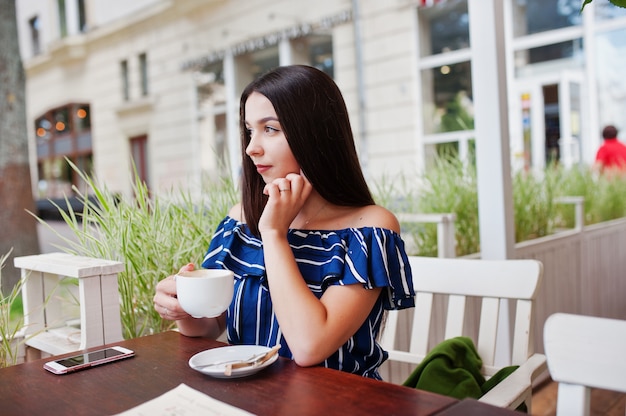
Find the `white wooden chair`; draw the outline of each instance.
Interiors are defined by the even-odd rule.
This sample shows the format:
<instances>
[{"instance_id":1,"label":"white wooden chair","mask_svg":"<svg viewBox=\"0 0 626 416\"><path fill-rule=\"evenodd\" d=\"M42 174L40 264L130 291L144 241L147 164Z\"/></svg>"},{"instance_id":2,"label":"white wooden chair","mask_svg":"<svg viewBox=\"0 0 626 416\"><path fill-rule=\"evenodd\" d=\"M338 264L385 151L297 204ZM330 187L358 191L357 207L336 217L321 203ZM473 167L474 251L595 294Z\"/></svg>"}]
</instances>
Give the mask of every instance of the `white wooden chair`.
<instances>
[{"instance_id":1,"label":"white wooden chair","mask_svg":"<svg viewBox=\"0 0 626 416\"><path fill-rule=\"evenodd\" d=\"M389 311L380 344L388 351L391 362L411 363L412 368L419 364L431 349L441 341L459 336L468 336L472 338L483 363L482 375L487 379L503 367L510 365L521 366L479 400L496 406L514 409L524 402L530 414L532 383L537 377L547 370L546 359L543 354L534 354L533 330L534 322L534 303L543 277L543 267L541 262L534 260L478 260L451 258L433 258L409 256L416 294L416 306L412 312L413 320L409 327L408 349L401 350L397 338L403 339L402 332L408 332L399 329L399 311ZM506 298L515 303L515 319L512 326L512 344L509 336L500 335L503 331L498 329L501 306ZM496 365L496 347L497 341L511 355L509 364ZM447 297L447 314L442 302ZM440 334L432 327L441 325Z\"/></svg>"},{"instance_id":2,"label":"white wooden chair","mask_svg":"<svg viewBox=\"0 0 626 416\"><path fill-rule=\"evenodd\" d=\"M626 321L622 320L561 313L555 313L548 318L544 326L544 344L548 367L553 380L558 383L557 416L588 416L590 412L590 387L626 393Z\"/></svg>"}]
</instances>

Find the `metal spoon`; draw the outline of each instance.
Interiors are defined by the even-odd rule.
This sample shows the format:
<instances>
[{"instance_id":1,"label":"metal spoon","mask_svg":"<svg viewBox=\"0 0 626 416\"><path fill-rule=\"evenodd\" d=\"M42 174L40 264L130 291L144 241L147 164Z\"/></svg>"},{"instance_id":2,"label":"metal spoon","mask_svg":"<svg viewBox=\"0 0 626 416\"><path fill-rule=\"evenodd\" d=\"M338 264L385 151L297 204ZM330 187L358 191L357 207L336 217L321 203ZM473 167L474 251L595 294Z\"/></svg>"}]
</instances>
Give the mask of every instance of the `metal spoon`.
<instances>
[{"instance_id":1,"label":"metal spoon","mask_svg":"<svg viewBox=\"0 0 626 416\"><path fill-rule=\"evenodd\" d=\"M261 353L254 354L248 358L244 359L236 359L213 362L208 364L194 366L195 369L200 370L216 366L224 365L229 364L235 364L246 363L251 362L252 363L262 358L270 352L273 351L272 350ZM280 344L276 346L280 349Z\"/></svg>"},{"instance_id":2,"label":"metal spoon","mask_svg":"<svg viewBox=\"0 0 626 416\"><path fill-rule=\"evenodd\" d=\"M224 373L227 377L231 375L233 369L238 369L248 367L256 367L261 365L270 359L277 354L281 346L280 344L277 344L268 351L262 354L258 357L254 359L238 362L226 364Z\"/></svg>"}]
</instances>

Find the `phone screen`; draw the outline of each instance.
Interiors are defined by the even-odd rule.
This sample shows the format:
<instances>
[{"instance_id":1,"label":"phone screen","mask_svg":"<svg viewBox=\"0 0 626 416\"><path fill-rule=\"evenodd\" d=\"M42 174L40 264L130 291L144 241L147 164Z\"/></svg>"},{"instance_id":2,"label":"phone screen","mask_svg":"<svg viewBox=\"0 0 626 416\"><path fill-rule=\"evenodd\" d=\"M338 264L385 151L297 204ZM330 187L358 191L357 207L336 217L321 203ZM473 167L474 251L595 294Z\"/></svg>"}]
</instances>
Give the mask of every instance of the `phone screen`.
<instances>
[{"instance_id":1,"label":"phone screen","mask_svg":"<svg viewBox=\"0 0 626 416\"><path fill-rule=\"evenodd\" d=\"M107 358L123 355L124 353L120 351L111 348L103 350L97 351L84 354L59 360L57 362L62 365L69 368L79 365L89 363Z\"/></svg>"}]
</instances>

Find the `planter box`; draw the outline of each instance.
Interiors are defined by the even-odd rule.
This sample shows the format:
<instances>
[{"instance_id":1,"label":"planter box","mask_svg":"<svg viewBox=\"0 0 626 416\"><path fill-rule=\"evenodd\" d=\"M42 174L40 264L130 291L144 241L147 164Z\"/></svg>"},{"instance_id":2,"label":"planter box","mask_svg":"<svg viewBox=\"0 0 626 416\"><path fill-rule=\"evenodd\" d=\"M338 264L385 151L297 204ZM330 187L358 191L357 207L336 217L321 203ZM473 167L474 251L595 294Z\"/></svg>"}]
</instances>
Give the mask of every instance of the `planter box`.
<instances>
[{"instance_id":1,"label":"planter box","mask_svg":"<svg viewBox=\"0 0 626 416\"><path fill-rule=\"evenodd\" d=\"M534 240L523 242L516 245L515 254L516 258L531 258L539 260L544 264L544 283L538 297L536 309L535 346L536 352L543 352L543 328L546 318L555 312L563 312L618 319L626 319L626 218L614 220L583 227L579 230L572 230Z\"/></svg>"}]
</instances>

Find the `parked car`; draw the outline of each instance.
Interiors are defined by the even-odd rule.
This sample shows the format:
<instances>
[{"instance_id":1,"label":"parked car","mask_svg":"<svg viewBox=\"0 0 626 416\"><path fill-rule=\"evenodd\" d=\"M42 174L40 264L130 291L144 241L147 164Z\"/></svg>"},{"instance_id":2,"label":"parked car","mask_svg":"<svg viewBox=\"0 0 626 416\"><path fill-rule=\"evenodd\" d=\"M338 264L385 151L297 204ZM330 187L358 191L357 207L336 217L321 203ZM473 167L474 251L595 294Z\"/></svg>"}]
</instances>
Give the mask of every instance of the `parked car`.
<instances>
[{"instance_id":1,"label":"parked car","mask_svg":"<svg viewBox=\"0 0 626 416\"><path fill-rule=\"evenodd\" d=\"M66 213L69 213L69 206L74 213L82 213L84 209L84 204L83 199L75 196L71 196L66 199L64 198L58 198L40 199L36 200L36 215L43 220L63 220L63 218L60 210ZM98 202L96 196L88 196L89 201L97 206L98 206Z\"/></svg>"}]
</instances>

